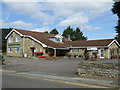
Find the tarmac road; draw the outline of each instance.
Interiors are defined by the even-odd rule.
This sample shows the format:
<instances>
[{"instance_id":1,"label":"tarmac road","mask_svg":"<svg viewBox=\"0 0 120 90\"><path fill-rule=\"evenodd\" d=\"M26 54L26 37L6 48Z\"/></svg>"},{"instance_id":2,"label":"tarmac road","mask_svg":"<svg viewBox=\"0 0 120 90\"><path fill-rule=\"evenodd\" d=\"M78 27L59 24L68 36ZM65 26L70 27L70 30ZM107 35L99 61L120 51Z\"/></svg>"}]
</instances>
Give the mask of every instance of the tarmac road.
<instances>
[{"instance_id":1,"label":"tarmac road","mask_svg":"<svg viewBox=\"0 0 120 90\"><path fill-rule=\"evenodd\" d=\"M73 83L68 82L64 81L53 80L49 79L39 78L27 76L20 76L13 74L10 75L9 73L9 75L5 74L4 74L2 78L3 78L2 83L2 88L89 88L81 85L76 84L78 83L74 83L74 86Z\"/></svg>"}]
</instances>

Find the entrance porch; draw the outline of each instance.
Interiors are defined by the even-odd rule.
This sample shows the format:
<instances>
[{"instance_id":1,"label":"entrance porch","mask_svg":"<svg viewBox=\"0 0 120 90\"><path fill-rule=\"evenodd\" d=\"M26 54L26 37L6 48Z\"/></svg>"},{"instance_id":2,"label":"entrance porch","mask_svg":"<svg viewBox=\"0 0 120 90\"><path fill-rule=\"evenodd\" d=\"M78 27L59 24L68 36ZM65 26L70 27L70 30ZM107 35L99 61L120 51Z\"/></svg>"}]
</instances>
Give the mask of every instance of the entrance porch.
<instances>
[{"instance_id":1,"label":"entrance porch","mask_svg":"<svg viewBox=\"0 0 120 90\"><path fill-rule=\"evenodd\" d=\"M51 56L65 56L69 51L69 49L63 49L53 48L49 48L49 52Z\"/></svg>"}]
</instances>

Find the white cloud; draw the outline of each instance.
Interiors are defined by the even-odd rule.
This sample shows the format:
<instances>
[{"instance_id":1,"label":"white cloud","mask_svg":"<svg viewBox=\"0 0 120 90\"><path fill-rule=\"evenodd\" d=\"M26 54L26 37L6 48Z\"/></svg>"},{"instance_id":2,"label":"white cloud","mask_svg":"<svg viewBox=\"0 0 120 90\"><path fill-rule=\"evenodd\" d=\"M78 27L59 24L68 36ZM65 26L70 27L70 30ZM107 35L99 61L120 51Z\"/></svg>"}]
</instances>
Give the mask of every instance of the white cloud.
<instances>
[{"instance_id":1,"label":"white cloud","mask_svg":"<svg viewBox=\"0 0 120 90\"><path fill-rule=\"evenodd\" d=\"M71 2L73 3L69 2L60 2L58 3L54 2L52 3L46 3L44 9L45 10L47 10L53 12L54 18L55 20L59 20L58 26L62 26L75 25L79 25L89 23L89 20L102 15L107 11L111 9L112 7L112 3L108 2L110 3L106 2L98 2L100 3L96 2ZM82 15L80 14L81 12L82 14Z\"/></svg>"},{"instance_id":2,"label":"white cloud","mask_svg":"<svg viewBox=\"0 0 120 90\"><path fill-rule=\"evenodd\" d=\"M49 27L42 27L44 28L39 28L31 29L31 31L43 32L48 31L49 33L50 29Z\"/></svg>"},{"instance_id":3,"label":"white cloud","mask_svg":"<svg viewBox=\"0 0 120 90\"><path fill-rule=\"evenodd\" d=\"M88 23L88 17L87 17L81 13L78 13L70 16L66 19L62 21L57 25L60 26L71 26L75 25L76 26L80 26L80 25Z\"/></svg>"},{"instance_id":4,"label":"white cloud","mask_svg":"<svg viewBox=\"0 0 120 90\"><path fill-rule=\"evenodd\" d=\"M89 14L87 15L91 14L94 15L98 15L105 12L106 11L111 9L112 5L112 3L111 2L107 3L109 2L60 2L58 3L54 2L52 3L46 3L45 7L44 8L48 10L50 10L54 12L56 16L68 16L72 14L74 14L80 12L86 12L86 10Z\"/></svg>"},{"instance_id":5,"label":"white cloud","mask_svg":"<svg viewBox=\"0 0 120 90\"><path fill-rule=\"evenodd\" d=\"M26 14L31 17L38 20L43 21L50 21L52 18L50 15L43 12L42 11L43 8L40 3L36 2L5 2L7 0L4 0L4 3L6 4L12 9L20 13L22 13Z\"/></svg>"},{"instance_id":6,"label":"white cloud","mask_svg":"<svg viewBox=\"0 0 120 90\"><path fill-rule=\"evenodd\" d=\"M104 2L58 2L47 2L41 3L37 1L35 2L3 2L6 4L13 10L17 11L17 12L25 14L38 21L40 21L39 25L40 24L43 25L43 28L37 28L32 30L37 31L49 31L49 28L45 26L51 25L49 24L54 24L58 26L79 26L83 27L84 30L97 30L101 28L96 26L91 26L89 25L89 21L94 18L104 14L104 13L112 8L112 3ZM33 24L31 23L26 23L22 21L15 21L8 24L3 23L3 26L10 26L10 25L15 27L22 28L24 27L29 29L29 28L33 26Z\"/></svg>"},{"instance_id":7,"label":"white cloud","mask_svg":"<svg viewBox=\"0 0 120 90\"><path fill-rule=\"evenodd\" d=\"M47 25L55 23L58 19L59 20L61 27L63 23L69 22L69 24L72 24L73 20L70 20L73 18L77 25L78 23L76 22L80 22L82 23L86 22L84 20L80 20L81 18L81 16L79 16L75 18L73 14L84 13L88 19L96 17L100 15L101 15L108 10L110 10L112 8L112 4L111 2L107 3L109 2L50 2L40 3L39 0L38 0L34 2L5 2L7 0L4 0L5 5L6 3L11 8L16 11L26 14L31 17L37 20L42 21L43 25ZM71 19L68 19L68 17L71 17ZM61 18L62 16L62 20ZM64 21L63 19L64 17ZM78 17L78 21L77 19Z\"/></svg>"},{"instance_id":8,"label":"white cloud","mask_svg":"<svg viewBox=\"0 0 120 90\"><path fill-rule=\"evenodd\" d=\"M1 22L0 27L8 27L21 28L29 28L29 29L33 27L34 27L35 24L23 22L24 21L16 21L8 23L3 20L0 20L0 24Z\"/></svg>"},{"instance_id":9,"label":"white cloud","mask_svg":"<svg viewBox=\"0 0 120 90\"><path fill-rule=\"evenodd\" d=\"M103 36L116 36L118 34L116 33L112 33L110 34L106 34Z\"/></svg>"},{"instance_id":10,"label":"white cloud","mask_svg":"<svg viewBox=\"0 0 120 90\"><path fill-rule=\"evenodd\" d=\"M17 21L9 23L9 25L14 27L21 28L28 28L33 27L33 24L31 23L26 23L22 21Z\"/></svg>"},{"instance_id":11,"label":"white cloud","mask_svg":"<svg viewBox=\"0 0 120 90\"><path fill-rule=\"evenodd\" d=\"M38 2L39 1L39 2L113 2L113 0L97 0L97 1L94 1L94 0L5 0L6 2ZM116 0L117 1L117 0ZM119 0L118 0L119 1Z\"/></svg>"},{"instance_id":12,"label":"white cloud","mask_svg":"<svg viewBox=\"0 0 120 90\"><path fill-rule=\"evenodd\" d=\"M98 30L102 28L100 27L87 25L82 27L84 30Z\"/></svg>"},{"instance_id":13,"label":"white cloud","mask_svg":"<svg viewBox=\"0 0 120 90\"><path fill-rule=\"evenodd\" d=\"M26 29L30 29L32 31L43 32L48 31L48 33L51 29L48 27L38 28L34 28L35 24L23 22L24 21L16 21L8 23L7 24L4 20L0 20L0 27L8 27L17 28Z\"/></svg>"},{"instance_id":14,"label":"white cloud","mask_svg":"<svg viewBox=\"0 0 120 90\"><path fill-rule=\"evenodd\" d=\"M0 20L0 27L5 27L6 25L4 21L5 20Z\"/></svg>"}]
</instances>

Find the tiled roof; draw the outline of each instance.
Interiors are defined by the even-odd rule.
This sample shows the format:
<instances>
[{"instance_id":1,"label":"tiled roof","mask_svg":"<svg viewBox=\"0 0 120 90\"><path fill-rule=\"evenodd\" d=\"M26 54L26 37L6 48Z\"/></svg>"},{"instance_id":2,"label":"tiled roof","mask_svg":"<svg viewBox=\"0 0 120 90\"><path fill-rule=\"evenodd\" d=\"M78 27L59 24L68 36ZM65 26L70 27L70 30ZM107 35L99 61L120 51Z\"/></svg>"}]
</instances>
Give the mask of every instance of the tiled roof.
<instances>
[{"instance_id":1,"label":"tiled roof","mask_svg":"<svg viewBox=\"0 0 120 90\"><path fill-rule=\"evenodd\" d=\"M69 45L66 41L65 42L66 38L63 38L63 43L54 42L48 39L48 37L53 36L55 36L55 34L49 34L41 32L28 31L26 30L14 29L24 35L28 35L31 36L36 39L48 46L56 48L64 48L69 47Z\"/></svg>"},{"instance_id":2,"label":"tiled roof","mask_svg":"<svg viewBox=\"0 0 120 90\"><path fill-rule=\"evenodd\" d=\"M48 37L55 36L55 34L51 34L39 32L29 31L26 30L14 29L24 35L28 35L31 36L41 42L48 46L55 48L63 48L72 47L70 46L74 47L78 47L93 46L107 46L115 39L109 39L95 40L80 41L68 41L68 39L64 37L63 38L63 43L54 42L48 39Z\"/></svg>"},{"instance_id":3,"label":"tiled roof","mask_svg":"<svg viewBox=\"0 0 120 90\"><path fill-rule=\"evenodd\" d=\"M74 47L78 47L91 46L107 46L115 39L103 39L101 40L94 40L80 41L73 41L69 43Z\"/></svg>"}]
</instances>

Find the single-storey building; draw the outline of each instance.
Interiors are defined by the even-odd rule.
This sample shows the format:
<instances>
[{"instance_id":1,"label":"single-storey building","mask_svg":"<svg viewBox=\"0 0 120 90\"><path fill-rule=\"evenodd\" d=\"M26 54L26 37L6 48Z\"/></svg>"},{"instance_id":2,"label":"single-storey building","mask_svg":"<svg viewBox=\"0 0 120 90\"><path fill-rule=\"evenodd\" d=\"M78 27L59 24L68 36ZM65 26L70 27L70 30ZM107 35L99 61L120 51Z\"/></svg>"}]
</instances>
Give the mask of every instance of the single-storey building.
<instances>
[{"instance_id":1,"label":"single-storey building","mask_svg":"<svg viewBox=\"0 0 120 90\"><path fill-rule=\"evenodd\" d=\"M78 41L71 41L70 39L66 38L61 35L57 34L58 35L45 33L39 32L28 31L26 30L14 29L6 36L7 42L7 56L27 57L32 57L34 56L34 52L39 51L45 52L44 53L45 56L46 54L45 49L48 48L51 55L56 56L64 56L68 54L72 55L73 56L84 56L84 54L86 51L86 49L89 53L89 55L92 55L97 54L98 56L98 58L110 58L116 56L120 56L120 44L114 39L108 39L96 40Z\"/></svg>"}]
</instances>

